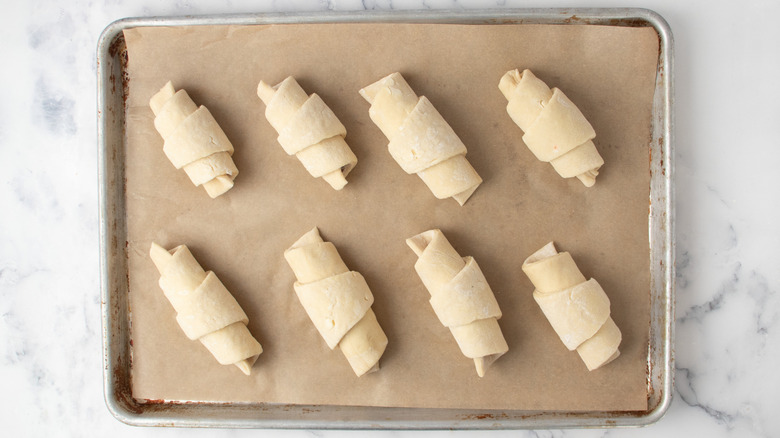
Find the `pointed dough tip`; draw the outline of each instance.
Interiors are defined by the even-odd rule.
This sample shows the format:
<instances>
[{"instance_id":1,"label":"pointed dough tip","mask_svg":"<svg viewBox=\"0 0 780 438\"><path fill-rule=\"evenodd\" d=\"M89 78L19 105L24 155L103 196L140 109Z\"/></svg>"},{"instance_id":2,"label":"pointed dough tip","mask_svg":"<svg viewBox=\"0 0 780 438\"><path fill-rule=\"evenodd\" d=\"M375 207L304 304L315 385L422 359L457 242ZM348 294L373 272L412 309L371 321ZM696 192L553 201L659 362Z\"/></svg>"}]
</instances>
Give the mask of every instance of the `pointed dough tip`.
<instances>
[{"instance_id":1,"label":"pointed dough tip","mask_svg":"<svg viewBox=\"0 0 780 438\"><path fill-rule=\"evenodd\" d=\"M369 104L373 103L374 98L376 94L371 94L367 91L368 87L362 89L361 90L360 88L359 93Z\"/></svg>"},{"instance_id":2,"label":"pointed dough tip","mask_svg":"<svg viewBox=\"0 0 780 438\"><path fill-rule=\"evenodd\" d=\"M344 188L348 182L346 179L344 174L341 169L339 169L322 176L322 178L336 190L340 190Z\"/></svg>"},{"instance_id":3,"label":"pointed dough tip","mask_svg":"<svg viewBox=\"0 0 780 438\"><path fill-rule=\"evenodd\" d=\"M260 99L264 102L267 106L269 102L273 97L275 93L275 89L263 81L261 80L258 85L257 90L257 94Z\"/></svg>"},{"instance_id":4,"label":"pointed dough tip","mask_svg":"<svg viewBox=\"0 0 780 438\"><path fill-rule=\"evenodd\" d=\"M487 370L496 360L502 356L506 352L501 352L486 356L474 358L475 366L479 377L484 377Z\"/></svg>"},{"instance_id":5,"label":"pointed dough tip","mask_svg":"<svg viewBox=\"0 0 780 438\"><path fill-rule=\"evenodd\" d=\"M303 237L310 239L315 239L321 241L322 241L322 239L319 231L318 226L315 225L310 231L306 233Z\"/></svg>"},{"instance_id":6,"label":"pointed dough tip","mask_svg":"<svg viewBox=\"0 0 780 438\"><path fill-rule=\"evenodd\" d=\"M234 185L233 179L229 176L225 175L221 175L207 182L202 185L206 191L209 196L213 199L225 193L233 187Z\"/></svg>"},{"instance_id":7,"label":"pointed dough tip","mask_svg":"<svg viewBox=\"0 0 780 438\"><path fill-rule=\"evenodd\" d=\"M513 91L514 91L522 76L518 69L514 69L509 71L504 74L500 80L499 84L499 88L505 98L509 99Z\"/></svg>"},{"instance_id":8,"label":"pointed dough tip","mask_svg":"<svg viewBox=\"0 0 780 438\"><path fill-rule=\"evenodd\" d=\"M424 251L433 239L436 234L441 234L441 231L438 229L431 229L410 238L406 239L407 244L415 253L419 258Z\"/></svg>"},{"instance_id":9,"label":"pointed dough tip","mask_svg":"<svg viewBox=\"0 0 780 438\"><path fill-rule=\"evenodd\" d=\"M316 226L302 236L289 247L287 251L307 245L324 241L320 234L317 226Z\"/></svg>"},{"instance_id":10,"label":"pointed dough tip","mask_svg":"<svg viewBox=\"0 0 780 438\"><path fill-rule=\"evenodd\" d=\"M251 375L251 365L250 365L248 360L245 359L238 362L234 363L244 374L248 376Z\"/></svg>"},{"instance_id":11,"label":"pointed dough tip","mask_svg":"<svg viewBox=\"0 0 780 438\"><path fill-rule=\"evenodd\" d=\"M419 258L427 246L428 242L426 242L422 235L419 235L406 239L407 244L414 252Z\"/></svg>"},{"instance_id":12,"label":"pointed dough tip","mask_svg":"<svg viewBox=\"0 0 780 438\"><path fill-rule=\"evenodd\" d=\"M150 250L150 256L152 260L159 272L162 272L167 265L169 261L173 256L170 252L155 242L152 242Z\"/></svg>"},{"instance_id":13,"label":"pointed dough tip","mask_svg":"<svg viewBox=\"0 0 780 438\"><path fill-rule=\"evenodd\" d=\"M452 198L456 200L462 207L473 194L482 182L460 193L453 195Z\"/></svg>"},{"instance_id":14,"label":"pointed dough tip","mask_svg":"<svg viewBox=\"0 0 780 438\"><path fill-rule=\"evenodd\" d=\"M372 104L378 92L389 82L392 84L399 81L399 77L405 82L399 72L394 72L359 90L359 94L369 103Z\"/></svg>"},{"instance_id":15,"label":"pointed dough tip","mask_svg":"<svg viewBox=\"0 0 780 438\"><path fill-rule=\"evenodd\" d=\"M380 367L379 366L379 362L378 362L375 364L370 368L361 374L357 374L356 372L357 377L361 377L364 375L373 373L379 371Z\"/></svg>"},{"instance_id":16,"label":"pointed dough tip","mask_svg":"<svg viewBox=\"0 0 780 438\"><path fill-rule=\"evenodd\" d=\"M254 365L257 360L258 360L259 356L263 351L262 346L260 346L259 353L255 355L237 362L233 364L238 367L245 375L251 375L251 369Z\"/></svg>"},{"instance_id":17,"label":"pointed dough tip","mask_svg":"<svg viewBox=\"0 0 780 438\"><path fill-rule=\"evenodd\" d=\"M486 369L486 365L484 362L483 358L475 358L474 360L477 373L480 378L484 377Z\"/></svg>"},{"instance_id":18,"label":"pointed dough tip","mask_svg":"<svg viewBox=\"0 0 780 438\"><path fill-rule=\"evenodd\" d=\"M591 187L595 184L596 180L596 176L598 175L598 170L591 170L576 176L586 187Z\"/></svg>"},{"instance_id":19,"label":"pointed dough tip","mask_svg":"<svg viewBox=\"0 0 780 438\"><path fill-rule=\"evenodd\" d=\"M165 104L167 102L172 98L175 93L175 89L173 86L171 81L168 81L159 91L152 96L149 103L152 110L155 116L159 113Z\"/></svg>"},{"instance_id":20,"label":"pointed dough tip","mask_svg":"<svg viewBox=\"0 0 780 438\"><path fill-rule=\"evenodd\" d=\"M406 244L413 250L415 254L419 257L421 256L424 249L424 244L420 240L420 236L414 236L406 239Z\"/></svg>"},{"instance_id":21,"label":"pointed dough tip","mask_svg":"<svg viewBox=\"0 0 780 438\"><path fill-rule=\"evenodd\" d=\"M550 241L541 248L528 257L523 263L523 266L534 263L539 261L556 255L559 252L555 246L553 241Z\"/></svg>"}]
</instances>

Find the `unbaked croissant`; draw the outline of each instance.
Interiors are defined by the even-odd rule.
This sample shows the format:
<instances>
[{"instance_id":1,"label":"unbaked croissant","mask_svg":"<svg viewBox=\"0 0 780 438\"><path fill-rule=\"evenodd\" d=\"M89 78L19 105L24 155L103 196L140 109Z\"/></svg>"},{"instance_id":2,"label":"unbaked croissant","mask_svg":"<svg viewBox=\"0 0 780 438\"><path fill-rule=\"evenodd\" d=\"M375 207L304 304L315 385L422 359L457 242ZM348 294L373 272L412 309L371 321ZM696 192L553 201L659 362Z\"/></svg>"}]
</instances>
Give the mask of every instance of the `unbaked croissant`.
<instances>
[{"instance_id":1,"label":"unbaked croissant","mask_svg":"<svg viewBox=\"0 0 780 438\"><path fill-rule=\"evenodd\" d=\"M409 238L406 242L418 257L415 269L431 296L430 301L434 311L441 323L450 329L464 355L474 360L478 376L483 377L487 369L495 360L509 350L497 321L502 314L494 295L479 267L473 257L461 257L451 245L440 230L434 229Z\"/></svg>"},{"instance_id":2,"label":"unbaked croissant","mask_svg":"<svg viewBox=\"0 0 780 438\"><path fill-rule=\"evenodd\" d=\"M533 296L557 334L568 349L577 351L589 370L597 369L618 357L620 353L618 349L622 336L620 331L610 316L610 300L595 279L586 280L568 252L558 252L551 241L523 262L522 268L535 287Z\"/></svg>"},{"instance_id":3,"label":"unbaked croissant","mask_svg":"<svg viewBox=\"0 0 780 438\"><path fill-rule=\"evenodd\" d=\"M161 275L159 283L166 297L177 312L176 320L188 338L192 340L199 340L222 365L233 364L249 376L253 365L263 350L261 346L247 329L248 318L235 299L212 271L205 272L185 245L178 246L169 251L153 242L150 251L151 258Z\"/></svg>"},{"instance_id":4,"label":"unbaked croissant","mask_svg":"<svg viewBox=\"0 0 780 438\"><path fill-rule=\"evenodd\" d=\"M524 133L522 140L539 160L550 163L563 178L577 177L587 188L593 186L599 169L604 163L592 140L596 135L591 125L577 107L557 88L552 89L526 69L521 73L516 69L508 72L500 79L499 88L508 101L507 112Z\"/></svg>"},{"instance_id":5,"label":"unbaked croissant","mask_svg":"<svg viewBox=\"0 0 780 438\"><path fill-rule=\"evenodd\" d=\"M360 90L360 94L371 104L369 116L389 140L388 148L392 156L406 173L418 175L438 199L453 197L461 206L465 203L483 181L465 157L467 151L466 147L448 124L425 96L418 97L400 74L395 72Z\"/></svg>"},{"instance_id":6,"label":"unbaked croissant","mask_svg":"<svg viewBox=\"0 0 780 438\"><path fill-rule=\"evenodd\" d=\"M278 141L288 155L295 155L314 178L321 177L335 189L340 191L347 183L346 177L357 163L357 158L344 140L346 129L331 110L316 93L308 96L293 77L289 77L273 88L262 81L258 84L257 93L266 106L265 117L278 133Z\"/></svg>"},{"instance_id":7,"label":"unbaked croissant","mask_svg":"<svg viewBox=\"0 0 780 438\"><path fill-rule=\"evenodd\" d=\"M371 308L374 298L363 276L359 273L348 269L332 243L323 241L316 227L304 235L285 251L284 256L297 278L293 288L306 312L330 349L340 348L357 376L378 370L380 358L385 350L388 340Z\"/></svg>"},{"instance_id":8,"label":"unbaked croissant","mask_svg":"<svg viewBox=\"0 0 780 438\"><path fill-rule=\"evenodd\" d=\"M212 199L232 189L238 171L232 159L234 149L227 137L207 108L203 106L197 107L184 89L176 91L170 81L150 99L150 106L155 116L154 125L164 140L163 152L177 169L183 168L195 187L202 185Z\"/></svg>"}]
</instances>

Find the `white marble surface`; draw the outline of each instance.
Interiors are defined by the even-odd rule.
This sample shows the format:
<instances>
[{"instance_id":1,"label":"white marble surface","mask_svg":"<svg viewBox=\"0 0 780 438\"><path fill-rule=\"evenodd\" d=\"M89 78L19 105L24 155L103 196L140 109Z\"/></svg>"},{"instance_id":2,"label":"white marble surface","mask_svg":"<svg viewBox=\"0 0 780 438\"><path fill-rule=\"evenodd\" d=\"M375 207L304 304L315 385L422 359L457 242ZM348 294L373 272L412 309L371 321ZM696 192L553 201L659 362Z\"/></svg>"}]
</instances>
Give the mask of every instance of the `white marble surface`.
<instances>
[{"instance_id":1,"label":"white marble surface","mask_svg":"<svg viewBox=\"0 0 780 438\"><path fill-rule=\"evenodd\" d=\"M0 18L0 52L5 60L0 68L0 377L0 433L4 436L320 436L365 435L330 431L229 431L133 428L111 417L103 402L98 252L95 44L103 27L122 17L240 12L384 9L570 6L640 6L656 10L670 22L676 41L677 290L676 373L674 401L664 419L649 428L624 430L494 432L495 436L589 437L604 436L689 436L734 437L780 435L779 397L780 383L780 268L778 224L780 217L777 189L780 185L780 150L776 142L780 132L780 59L778 55L780 3L769 1L726 2L653 0L643 2L575 1L309 0L255 2L242 0L160 2L147 0L133 2L72 0L4 1ZM375 432L375 436L416 436L426 432ZM430 432L439 436L457 432Z\"/></svg>"}]
</instances>

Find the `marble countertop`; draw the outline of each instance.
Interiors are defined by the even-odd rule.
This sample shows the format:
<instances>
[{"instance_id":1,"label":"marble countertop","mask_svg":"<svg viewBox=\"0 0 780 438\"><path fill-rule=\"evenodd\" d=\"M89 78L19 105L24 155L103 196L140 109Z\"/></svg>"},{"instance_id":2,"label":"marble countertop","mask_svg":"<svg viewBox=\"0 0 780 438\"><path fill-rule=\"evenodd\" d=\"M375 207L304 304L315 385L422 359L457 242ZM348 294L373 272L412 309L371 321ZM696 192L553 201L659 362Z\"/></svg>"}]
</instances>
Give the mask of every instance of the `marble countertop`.
<instances>
[{"instance_id":1,"label":"marble countertop","mask_svg":"<svg viewBox=\"0 0 780 438\"><path fill-rule=\"evenodd\" d=\"M779 400L780 334L780 257L771 251L780 244L780 205L771 188L780 186L780 149L774 148L780 119L780 58L777 53L780 30L775 18L780 12L780 3L764 1L725 2L650 0L644 2L413 0L297 0L293 1L205 0L111 2L41 0L30 2L5 2L0 19L0 47L6 60L0 70L0 332L0 426L7 436L334 436L367 434L363 432L207 430L130 427L112 418L103 400L100 312L96 124L96 42L103 28L116 19L127 17L250 12L385 9L524 7L643 7L655 10L669 22L675 37L676 139L676 373L674 399L666 415L656 424L642 429L598 430L498 431L495 436L589 437L606 436L703 436L718 437L777 436L780 432ZM375 435L478 435L474 432L415 432L379 431Z\"/></svg>"}]
</instances>

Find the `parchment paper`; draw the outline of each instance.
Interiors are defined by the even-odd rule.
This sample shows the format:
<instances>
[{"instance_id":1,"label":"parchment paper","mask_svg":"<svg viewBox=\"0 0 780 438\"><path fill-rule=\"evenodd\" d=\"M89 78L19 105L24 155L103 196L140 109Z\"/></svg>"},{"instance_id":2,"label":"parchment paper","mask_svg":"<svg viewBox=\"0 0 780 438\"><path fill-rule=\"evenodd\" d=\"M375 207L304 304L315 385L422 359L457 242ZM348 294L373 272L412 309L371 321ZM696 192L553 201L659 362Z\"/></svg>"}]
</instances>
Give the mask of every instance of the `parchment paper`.
<instances>
[{"instance_id":1,"label":"parchment paper","mask_svg":"<svg viewBox=\"0 0 780 438\"><path fill-rule=\"evenodd\" d=\"M133 345L132 386L135 399L202 401L255 401L284 403L537 410L646 410L649 313L649 261L648 226L650 117L659 42L654 29L566 25L309 24L282 25L138 28L125 31L129 57L129 97L127 101L126 180L130 295ZM378 372L357 379L340 351L327 349L293 292L294 276L281 254L290 244L315 225L336 245L349 268L363 273L375 297L374 310L390 341ZM452 199L437 200L417 176L405 174L387 152L387 140L368 117L368 106L357 90L394 71L400 71L417 93L428 97L468 147L467 157L485 181L463 208ZM415 256L404 239L431 228L441 228L462 256L474 256L491 285L504 315L499 322L510 348L481 379L428 304L429 295L414 271ZM186 243L204 268L215 272L249 315L249 328L265 349L248 378L235 367L219 365L200 343L188 340L176 323L174 311L157 285L158 273L147 255L152 240L169 248ZM620 358L607 366L590 373L575 352L567 351L532 298L532 285L519 267L525 258L550 240L572 255L587 278L597 278L611 300L612 317L623 333ZM548 164L537 161L521 140L522 131L509 119L497 82L512 68L530 68L551 87L560 87L595 126L597 147L606 161L594 188L587 189L576 179L562 179ZM255 93L259 80L276 83L293 74L308 93L318 93L347 127L347 141L360 160L340 193L308 174L298 160L284 153ZM196 104L207 106L235 146L234 160L240 172L231 191L213 201L165 158L147 101L168 80L189 92Z\"/></svg>"}]
</instances>

